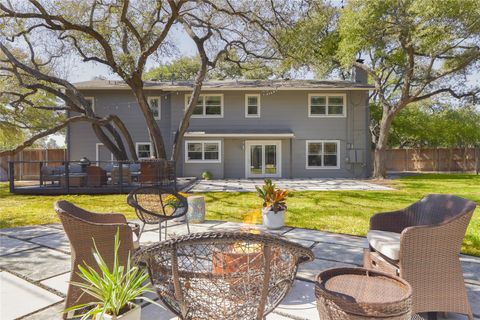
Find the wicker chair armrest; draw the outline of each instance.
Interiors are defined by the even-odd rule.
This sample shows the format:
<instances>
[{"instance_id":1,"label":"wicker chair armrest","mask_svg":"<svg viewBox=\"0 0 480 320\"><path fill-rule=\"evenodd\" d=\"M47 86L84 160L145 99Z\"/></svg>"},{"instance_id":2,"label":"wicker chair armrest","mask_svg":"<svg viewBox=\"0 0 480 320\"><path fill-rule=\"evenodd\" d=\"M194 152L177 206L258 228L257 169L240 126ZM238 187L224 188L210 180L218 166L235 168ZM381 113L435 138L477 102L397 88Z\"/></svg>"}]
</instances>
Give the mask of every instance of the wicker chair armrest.
<instances>
[{"instance_id":1,"label":"wicker chair armrest","mask_svg":"<svg viewBox=\"0 0 480 320\"><path fill-rule=\"evenodd\" d=\"M370 219L370 230L379 230L393 232L401 233L408 225L407 217L405 214L404 210L397 210L399 211L383 212L374 214Z\"/></svg>"},{"instance_id":2,"label":"wicker chair armrest","mask_svg":"<svg viewBox=\"0 0 480 320\"><path fill-rule=\"evenodd\" d=\"M139 237L140 231L140 225L137 223L131 222L127 222L128 226L131 228L132 232L136 234L137 238Z\"/></svg>"}]
</instances>

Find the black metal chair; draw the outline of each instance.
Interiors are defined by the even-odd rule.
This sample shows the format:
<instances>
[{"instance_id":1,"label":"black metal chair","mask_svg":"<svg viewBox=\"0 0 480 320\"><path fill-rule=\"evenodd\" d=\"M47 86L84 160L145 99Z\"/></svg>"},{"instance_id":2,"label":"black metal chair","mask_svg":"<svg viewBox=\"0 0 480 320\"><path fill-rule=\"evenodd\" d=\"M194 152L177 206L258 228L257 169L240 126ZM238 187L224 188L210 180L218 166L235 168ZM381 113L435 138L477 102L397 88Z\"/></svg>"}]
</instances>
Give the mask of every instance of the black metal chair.
<instances>
[{"instance_id":1,"label":"black metal chair","mask_svg":"<svg viewBox=\"0 0 480 320\"><path fill-rule=\"evenodd\" d=\"M168 220L184 217L187 225L187 230L190 234L189 224L186 215L188 208L187 199L174 190L173 189L163 188L156 186L151 186L147 187L141 187L134 190L127 196L127 203L134 208L138 217L142 222L143 224L140 231L139 240L146 224L159 224L159 240L161 241L162 222L165 222L165 241L167 238L167 224Z\"/></svg>"}]
</instances>

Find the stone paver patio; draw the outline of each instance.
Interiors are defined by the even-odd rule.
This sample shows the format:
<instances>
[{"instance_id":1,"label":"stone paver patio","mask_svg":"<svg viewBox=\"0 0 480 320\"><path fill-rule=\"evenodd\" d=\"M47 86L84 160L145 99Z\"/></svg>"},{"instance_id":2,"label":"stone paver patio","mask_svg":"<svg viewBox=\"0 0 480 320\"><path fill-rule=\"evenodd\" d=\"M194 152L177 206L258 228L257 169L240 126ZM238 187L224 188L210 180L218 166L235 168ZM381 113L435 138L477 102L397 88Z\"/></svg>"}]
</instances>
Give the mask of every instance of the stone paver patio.
<instances>
[{"instance_id":1,"label":"stone paver patio","mask_svg":"<svg viewBox=\"0 0 480 320\"><path fill-rule=\"evenodd\" d=\"M60 225L47 225L9 229L0 229L0 310L2 320L17 319L60 319L69 276L70 262L68 242ZM272 320L305 319L319 319L315 304L314 287L313 281L316 274L323 269L342 266L360 266L362 262L362 250L366 245L366 238L286 227L274 232L288 239L312 248L316 258L313 262L302 265L299 270L293 288L284 300L266 319ZM480 258L461 255L461 259L466 283L475 318L480 318ZM248 226L243 224L218 221L207 221L206 223L191 226L192 233L220 229L234 230ZM165 308L146 303L142 307L142 319L175 319L174 315ZM142 246L158 240L158 230L150 229L142 235ZM186 228L183 224L168 227L169 235L186 233ZM464 319L464 316L448 314L448 319ZM156 299L155 295L150 296Z\"/></svg>"},{"instance_id":2,"label":"stone paver patio","mask_svg":"<svg viewBox=\"0 0 480 320\"><path fill-rule=\"evenodd\" d=\"M373 183L362 180L342 179L273 179L279 188L295 191L324 191L347 190L394 190L387 186L386 186ZM225 180L198 180L188 187L188 192L250 192L255 191L255 186L264 184L262 179L227 179Z\"/></svg>"}]
</instances>

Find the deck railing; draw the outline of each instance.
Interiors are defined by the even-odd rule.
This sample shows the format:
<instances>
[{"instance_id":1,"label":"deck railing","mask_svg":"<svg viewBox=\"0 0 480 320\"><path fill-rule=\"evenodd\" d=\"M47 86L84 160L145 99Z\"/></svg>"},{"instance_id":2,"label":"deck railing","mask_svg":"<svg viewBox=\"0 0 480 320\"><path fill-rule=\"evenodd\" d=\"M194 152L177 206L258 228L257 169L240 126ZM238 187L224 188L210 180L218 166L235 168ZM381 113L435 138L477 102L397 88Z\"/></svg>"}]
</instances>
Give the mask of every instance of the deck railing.
<instances>
[{"instance_id":1,"label":"deck railing","mask_svg":"<svg viewBox=\"0 0 480 320\"><path fill-rule=\"evenodd\" d=\"M84 161L45 161L9 161L9 182L10 192L14 193L35 194L65 194L126 193L141 185L156 185L176 189L176 177L175 162L166 160L119 161ZM32 165L38 168L38 179L26 181L15 180L15 168L20 163Z\"/></svg>"}]
</instances>

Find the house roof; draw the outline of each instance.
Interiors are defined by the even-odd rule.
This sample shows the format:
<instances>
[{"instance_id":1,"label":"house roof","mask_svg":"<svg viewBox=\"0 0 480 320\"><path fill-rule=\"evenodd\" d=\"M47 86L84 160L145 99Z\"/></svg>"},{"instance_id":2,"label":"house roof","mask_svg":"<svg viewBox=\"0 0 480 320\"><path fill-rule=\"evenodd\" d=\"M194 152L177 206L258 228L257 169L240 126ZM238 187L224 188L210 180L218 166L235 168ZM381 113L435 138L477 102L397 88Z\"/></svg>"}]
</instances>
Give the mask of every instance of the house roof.
<instances>
[{"instance_id":1,"label":"house roof","mask_svg":"<svg viewBox=\"0 0 480 320\"><path fill-rule=\"evenodd\" d=\"M203 82L202 91L218 91L251 90L263 90L267 91L278 90L344 90L373 90L373 86L366 84L349 81L339 80L214 80ZM93 80L89 81L80 82L73 84L80 90L130 90L130 87L122 81L116 80ZM179 91L191 91L194 85L194 81L146 81L144 88L148 90Z\"/></svg>"}]
</instances>

